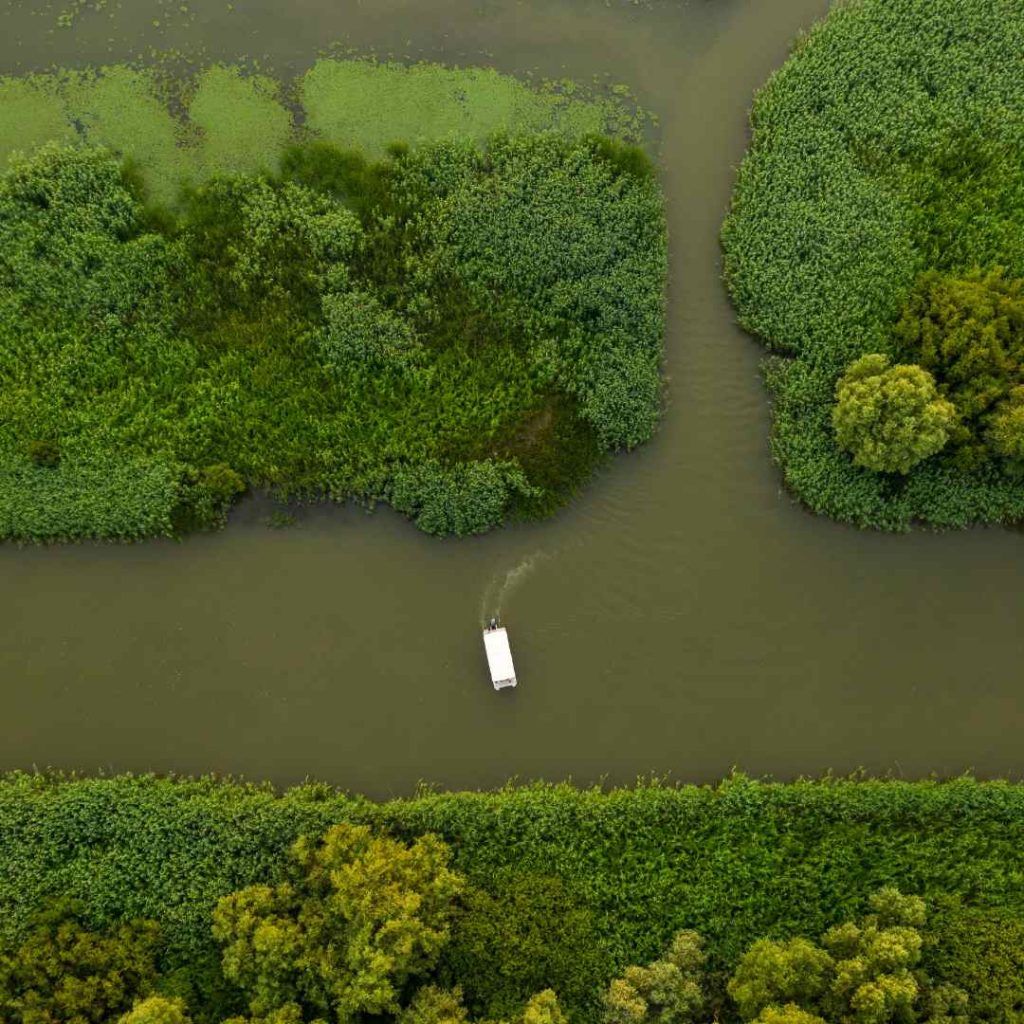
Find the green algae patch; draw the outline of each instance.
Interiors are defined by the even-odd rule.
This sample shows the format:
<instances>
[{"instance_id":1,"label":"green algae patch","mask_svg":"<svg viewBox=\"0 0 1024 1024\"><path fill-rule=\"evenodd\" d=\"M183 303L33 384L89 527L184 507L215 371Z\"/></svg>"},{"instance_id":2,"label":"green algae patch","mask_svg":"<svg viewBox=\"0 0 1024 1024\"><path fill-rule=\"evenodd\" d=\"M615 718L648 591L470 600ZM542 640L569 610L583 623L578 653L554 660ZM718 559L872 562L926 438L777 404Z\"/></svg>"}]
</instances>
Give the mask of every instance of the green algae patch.
<instances>
[{"instance_id":1,"label":"green algae patch","mask_svg":"<svg viewBox=\"0 0 1024 1024\"><path fill-rule=\"evenodd\" d=\"M238 66L214 65L185 78L170 80L160 67L105 66L83 70L0 78L0 172L13 152L30 153L45 143L75 141L105 147L130 161L154 202L173 205L183 188L219 175L275 172L288 145L314 137L377 159L391 142L416 144L458 139L480 143L495 133L525 134L551 130L574 138L606 132L635 141L642 130L643 117L617 89L603 95L585 93L569 81L534 87L488 68L452 68L427 64L406 66L368 61L323 59L294 82L283 83Z\"/></svg>"},{"instance_id":2,"label":"green algae patch","mask_svg":"<svg viewBox=\"0 0 1024 1024\"><path fill-rule=\"evenodd\" d=\"M48 75L35 75L25 78L0 78L0 170L5 166L11 154L18 152L30 152L49 141L71 141L75 135L75 130L67 114L56 78Z\"/></svg>"},{"instance_id":3,"label":"green algae patch","mask_svg":"<svg viewBox=\"0 0 1024 1024\"><path fill-rule=\"evenodd\" d=\"M511 77L486 68L456 69L427 64L410 66L327 59L318 61L301 80L300 91L308 128L323 139L346 148L359 148L374 156L382 155L389 143L435 141L451 137L479 141L496 132L524 133L552 128L576 135L603 132L609 115L605 102L577 99L551 89L535 90Z\"/></svg>"},{"instance_id":4,"label":"green algae patch","mask_svg":"<svg viewBox=\"0 0 1024 1024\"><path fill-rule=\"evenodd\" d=\"M151 74L125 66L111 66L98 71L69 74L61 80L60 89L69 116L80 125L85 141L131 157L133 165L146 182L150 197L155 201L167 204L174 202L183 184L195 177L195 162L190 151L185 149L183 124L171 114Z\"/></svg>"},{"instance_id":5,"label":"green algae patch","mask_svg":"<svg viewBox=\"0 0 1024 1024\"><path fill-rule=\"evenodd\" d=\"M244 174L276 169L281 154L293 135L292 115L279 101L279 84L264 75L245 75L236 67L214 66L200 73L188 109L188 118L200 134L196 164L203 176L228 173Z\"/></svg>"}]
</instances>

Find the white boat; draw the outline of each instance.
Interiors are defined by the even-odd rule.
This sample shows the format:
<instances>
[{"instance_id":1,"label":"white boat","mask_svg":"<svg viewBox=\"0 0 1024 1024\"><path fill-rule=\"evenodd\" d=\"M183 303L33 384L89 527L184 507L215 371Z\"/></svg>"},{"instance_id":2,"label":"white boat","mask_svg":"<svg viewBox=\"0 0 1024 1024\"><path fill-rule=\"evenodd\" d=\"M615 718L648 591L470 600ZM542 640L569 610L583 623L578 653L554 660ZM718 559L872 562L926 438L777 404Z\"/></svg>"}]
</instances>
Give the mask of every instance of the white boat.
<instances>
[{"instance_id":1,"label":"white boat","mask_svg":"<svg viewBox=\"0 0 1024 1024\"><path fill-rule=\"evenodd\" d=\"M507 632L504 627L499 626L497 619L492 618L488 626L483 632L483 639L494 690L515 687L517 683Z\"/></svg>"}]
</instances>

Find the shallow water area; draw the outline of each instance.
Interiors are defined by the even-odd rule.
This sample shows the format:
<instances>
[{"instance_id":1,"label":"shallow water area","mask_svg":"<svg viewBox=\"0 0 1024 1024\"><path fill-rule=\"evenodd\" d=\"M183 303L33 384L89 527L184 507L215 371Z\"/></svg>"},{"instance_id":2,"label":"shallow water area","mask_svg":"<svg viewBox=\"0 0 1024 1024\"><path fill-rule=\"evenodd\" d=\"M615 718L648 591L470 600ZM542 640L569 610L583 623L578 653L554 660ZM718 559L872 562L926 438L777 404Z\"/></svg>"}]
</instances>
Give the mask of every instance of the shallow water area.
<instances>
[{"instance_id":1,"label":"shallow water area","mask_svg":"<svg viewBox=\"0 0 1024 1024\"><path fill-rule=\"evenodd\" d=\"M644 5L596 0L302 0L169 4L143 0L79 9L71 29L56 24L63 6L1 0L0 73L121 61L173 48L195 62L248 58L279 75L297 74L331 43L381 57L490 65L511 73L627 83L645 108L657 114L671 243L667 405L660 434L647 448L620 458L556 519L465 541L434 541L387 510L323 507L299 510L294 527L270 529L270 504L250 501L223 533L138 545L0 549L0 603L6 624L0 667L6 690L0 737L0 766L233 773L289 784L310 775L376 796L409 792L419 779L451 787L487 787L513 776L627 782L649 772L702 781L718 777L732 765L781 777L827 771L1014 774L1024 712L1015 675L1024 653L1019 580L1020 533L996 530L898 536L863 533L808 515L785 495L767 453L768 407L757 371L761 348L737 329L720 278L718 230L747 137L746 115L754 89L783 61L793 36L826 11L827 0L654 0ZM500 610L509 629L520 685L515 692L492 692L480 638L481 615Z\"/></svg>"}]
</instances>

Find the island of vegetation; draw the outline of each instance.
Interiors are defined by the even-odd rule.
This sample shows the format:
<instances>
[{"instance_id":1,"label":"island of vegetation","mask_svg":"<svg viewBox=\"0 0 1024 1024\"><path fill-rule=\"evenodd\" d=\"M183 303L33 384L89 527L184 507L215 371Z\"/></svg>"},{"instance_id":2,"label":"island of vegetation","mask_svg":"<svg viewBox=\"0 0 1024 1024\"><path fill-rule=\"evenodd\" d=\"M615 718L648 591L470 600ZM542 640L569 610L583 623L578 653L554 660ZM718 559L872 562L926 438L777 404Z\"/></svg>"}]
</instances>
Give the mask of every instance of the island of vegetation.
<instances>
[{"instance_id":1,"label":"island of vegetation","mask_svg":"<svg viewBox=\"0 0 1024 1024\"><path fill-rule=\"evenodd\" d=\"M723 235L726 277L742 324L764 339L771 353L765 374L775 410L772 449L791 491L816 511L863 526L902 530L917 522L940 528L1022 520L1024 507L1024 79L1019 72L1024 43L1024 10L998 0L855 0L837 5L827 19L799 41L790 59L759 94L753 107L753 144L741 170Z\"/></svg>"},{"instance_id":2,"label":"island of vegetation","mask_svg":"<svg viewBox=\"0 0 1024 1024\"><path fill-rule=\"evenodd\" d=\"M218 525L234 499L253 487L284 498L386 501L432 534L466 534L488 530L511 516L544 516L566 500L610 453L648 440L658 419L666 255L663 201L647 156L629 141L628 117L615 105L527 87L495 73L322 60L283 96L275 82L230 68L211 68L175 92L155 74L125 68L0 80L0 121L8 165L0 180L0 537L23 540L132 539ZM301 125L284 99L301 104Z\"/></svg>"},{"instance_id":3,"label":"island of vegetation","mask_svg":"<svg viewBox=\"0 0 1024 1024\"><path fill-rule=\"evenodd\" d=\"M1024 785L962 779L947 782L835 781L765 784L736 775L713 787L651 785L609 792L537 785L488 793L429 793L380 805L311 783L278 795L270 787L146 777L82 780L16 773L0 780L0 1016L5 1024L467 1024L734 1024L1015 1024L1024 1007Z\"/></svg>"}]
</instances>

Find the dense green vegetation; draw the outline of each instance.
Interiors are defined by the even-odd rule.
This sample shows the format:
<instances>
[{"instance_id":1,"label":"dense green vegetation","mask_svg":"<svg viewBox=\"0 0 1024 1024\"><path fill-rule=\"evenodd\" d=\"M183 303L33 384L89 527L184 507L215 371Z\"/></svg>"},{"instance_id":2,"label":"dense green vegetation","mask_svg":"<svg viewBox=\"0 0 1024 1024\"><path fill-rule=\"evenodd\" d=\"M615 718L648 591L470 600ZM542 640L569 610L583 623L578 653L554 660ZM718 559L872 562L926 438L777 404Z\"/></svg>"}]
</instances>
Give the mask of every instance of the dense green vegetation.
<instances>
[{"instance_id":1,"label":"dense green vegetation","mask_svg":"<svg viewBox=\"0 0 1024 1024\"><path fill-rule=\"evenodd\" d=\"M386 500L428 532L464 534L487 530L512 515L543 515L565 501L610 452L648 439L657 418L666 254L663 211L650 165L638 149L604 137L557 132L396 146L382 160L320 140L291 143L278 154L274 172L235 158L247 130L239 137L207 131L198 147L216 171L188 186L173 207L159 201L161 177L144 143L129 151L127 164L105 150L50 144L13 163L0 184L0 536L20 539L133 538L218 524L232 500L249 487L271 488L284 497ZM253 102L273 102L266 87L221 68L219 81L204 77L189 110L194 123L221 124L246 105L231 89L257 90Z\"/></svg>"},{"instance_id":2,"label":"dense green vegetation","mask_svg":"<svg viewBox=\"0 0 1024 1024\"><path fill-rule=\"evenodd\" d=\"M489 1019L538 1024L566 1016L575 1024L757 1020L764 1024L883 1024L888 1021L1015 1022L1024 1010L1024 895L1024 787L1002 783L806 782L770 785L735 777L716 787L651 787L607 793L541 785L489 794L429 794L381 805L309 784L277 797L269 788L148 778L68 781L13 774L0 789L0 1020L72 1020L72 1014L29 1017L21 1011L30 991L33 1006L54 1006L57 972L38 965L66 961L76 947L89 952L77 973L89 983L65 997L90 1002L74 1019L112 1020L125 1013L180 1024L185 1014L202 1024L240 1017L292 1022L360 1020L374 1009L408 1024Z\"/></svg>"},{"instance_id":3,"label":"dense green vegetation","mask_svg":"<svg viewBox=\"0 0 1024 1024\"><path fill-rule=\"evenodd\" d=\"M772 354L764 373L774 404L773 450L791 490L816 511L865 526L901 529L915 522L944 527L1024 519L1024 391L1024 305L1024 81L1018 71L1024 39L1024 9L1003 0L856 0L836 6L828 18L800 40L792 57L757 96L752 116L753 138L723 233L726 275L743 326L763 337ZM892 367L850 390L868 355ZM906 404L912 375L919 397Z\"/></svg>"}]
</instances>

